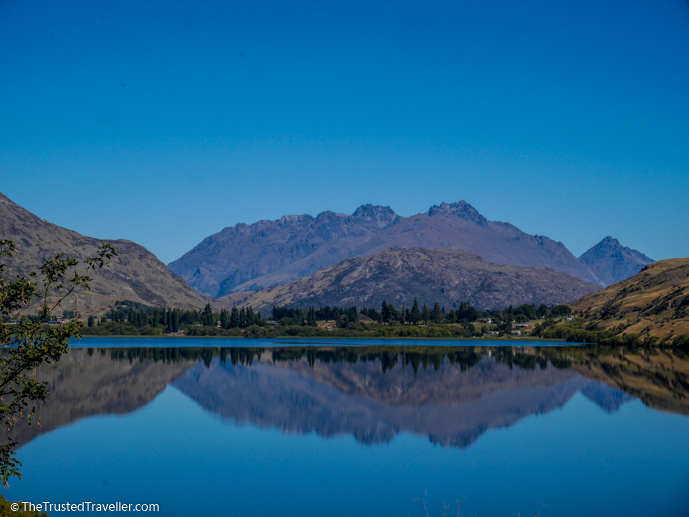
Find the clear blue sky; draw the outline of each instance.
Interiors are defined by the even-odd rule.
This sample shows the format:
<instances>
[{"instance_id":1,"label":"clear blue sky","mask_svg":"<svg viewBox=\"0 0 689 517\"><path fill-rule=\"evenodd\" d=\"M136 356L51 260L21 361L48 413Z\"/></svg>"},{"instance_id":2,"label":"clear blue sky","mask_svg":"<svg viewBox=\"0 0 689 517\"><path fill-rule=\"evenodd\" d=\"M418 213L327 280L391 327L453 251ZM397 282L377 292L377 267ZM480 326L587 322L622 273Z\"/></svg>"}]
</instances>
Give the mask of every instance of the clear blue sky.
<instances>
[{"instance_id":1,"label":"clear blue sky","mask_svg":"<svg viewBox=\"0 0 689 517\"><path fill-rule=\"evenodd\" d=\"M310 2L38 1L0 0L0 192L43 218L93 237L130 239L146 246L166 263L177 258L208 235L233 224L327 210L350 213L361 203L388 205L401 215L418 214L434 204L465 199L491 220L509 221L524 230L560 240L577 255L608 234L656 259L689 255L689 5L686 0L566 1L374 1Z\"/></svg>"}]
</instances>

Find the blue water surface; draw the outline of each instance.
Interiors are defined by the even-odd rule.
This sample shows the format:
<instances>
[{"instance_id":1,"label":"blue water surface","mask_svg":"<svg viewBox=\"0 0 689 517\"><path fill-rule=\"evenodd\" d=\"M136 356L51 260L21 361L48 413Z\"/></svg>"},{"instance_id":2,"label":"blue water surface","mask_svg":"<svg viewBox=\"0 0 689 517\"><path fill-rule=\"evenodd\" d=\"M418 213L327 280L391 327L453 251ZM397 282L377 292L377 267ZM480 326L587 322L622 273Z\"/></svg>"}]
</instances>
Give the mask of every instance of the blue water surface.
<instances>
[{"instance_id":1,"label":"blue water surface","mask_svg":"<svg viewBox=\"0 0 689 517\"><path fill-rule=\"evenodd\" d=\"M548 368L523 371L485 357L466 371L447 363L414 373L408 368L379 373L380 365L372 363L307 365L303 362L275 364L267 358L249 365L223 363L216 357L207 365L192 362L152 399L131 412L84 417L34 438L18 450L24 476L3 493L11 501L160 503L159 515L316 516L425 516L423 498L430 515L440 515L445 502L453 508L461 500L461 516L687 516L689 507L689 417L651 409L637 399L571 371ZM463 407L476 408L457 414L486 419L491 425L478 424L475 434L460 445L443 443L444 428L459 424L452 416ZM405 390L412 394L423 383L429 383L428 404L366 395L368 388L355 388L352 379L380 387L376 393ZM448 401L436 399L439 375L443 384L471 380ZM477 398L472 395L473 378L496 385ZM114 366L126 369L131 383L136 368L147 364L121 360ZM362 431L350 421L366 410L372 423ZM80 351L87 373L96 368L97 355ZM438 419L426 432L426 422L412 422L415 414ZM392 434L380 433L386 421L392 421ZM112 396L129 396L124 387ZM522 401L540 401L535 409ZM272 386L283 386L278 394Z\"/></svg>"}]
</instances>

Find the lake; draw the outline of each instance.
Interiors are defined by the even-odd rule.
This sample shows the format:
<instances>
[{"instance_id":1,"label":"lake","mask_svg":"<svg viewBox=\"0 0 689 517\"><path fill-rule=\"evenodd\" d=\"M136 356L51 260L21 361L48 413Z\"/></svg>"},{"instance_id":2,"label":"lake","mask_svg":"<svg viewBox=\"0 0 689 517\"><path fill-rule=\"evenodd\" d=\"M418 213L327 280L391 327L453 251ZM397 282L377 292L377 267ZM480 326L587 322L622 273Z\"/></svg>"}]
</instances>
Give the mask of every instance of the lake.
<instances>
[{"instance_id":1,"label":"lake","mask_svg":"<svg viewBox=\"0 0 689 517\"><path fill-rule=\"evenodd\" d=\"M466 341L149 339L83 339L58 363L44 368L38 375L48 382L51 395L39 411L41 425L15 427L24 476L2 492L9 501L158 503L161 515L314 516L440 516L445 502L447 515L456 515L457 501L461 502L461 516L686 516L689 512L689 357L682 351L643 351L602 347L520 342L518 347L502 346L505 342Z\"/></svg>"}]
</instances>

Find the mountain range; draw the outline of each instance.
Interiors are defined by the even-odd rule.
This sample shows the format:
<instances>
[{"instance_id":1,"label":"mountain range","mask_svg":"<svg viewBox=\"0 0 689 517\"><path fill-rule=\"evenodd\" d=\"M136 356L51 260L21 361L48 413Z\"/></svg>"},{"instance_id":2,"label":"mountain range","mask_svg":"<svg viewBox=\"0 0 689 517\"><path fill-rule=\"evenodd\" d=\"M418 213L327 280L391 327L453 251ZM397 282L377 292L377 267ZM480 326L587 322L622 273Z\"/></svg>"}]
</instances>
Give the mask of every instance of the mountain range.
<instances>
[{"instance_id":1,"label":"mountain range","mask_svg":"<svg viewBox=\"0 0 689 517\"><path fill-rule=\"evenodd\" d=\"M324 212L315 217L308 215L286 216L276 221L260 221L251 225L239 224L209 237L167 267L142 246L127 240L105 240L119 251L109 267L93 273L92 291L78 297L81 314L98 313L118 301L132 301L151 306L169 306L197 310L209 303L216 309L234 304L262 308L277 305L336 305L379 306L383 299L400 306L411 303L415 297L421 302L441 302L448 307L465 300L480 308L495 308L524 303L566 304L642 268L650 259L608 237L577 259L563 244L539 235L530 235L507 223L489 221L466 202L435 205L425 213L403 218L387 207L363 205L351 215ZM43 220L0 194L0 238L15 240L20 253L6 259L10 275L27 273L60 252L81 260L94 253L101 240L85 236ZM65 302L63 309L76 309L76 297Z\"/></svg>"},{"instance_id":2,"label":"mountain range","mask_svg":"<svg viewBox=\"0 0 689 517\"><path fill-rule=\"evenodd\" d=\"M263 220L250 225L242 224L227 228L207 238L168 267L201 293L214 297L286 284L325 269L347 259L370 256L392 247L409 248L452 248L477 253L490 262L506 265L546 267L569 274L581 280L605 287L630 270L632 275L651 259L621 246L617 241L605 239L578 259L561 243L544 236L530 235L509 223L489 221L467 202L461 202L432 206L427 212L409 217L398 216L388 207L363 205L350 215L326 211L315 217L308 215L285 216L275 221Z\"/></svg>"}]
</instances>

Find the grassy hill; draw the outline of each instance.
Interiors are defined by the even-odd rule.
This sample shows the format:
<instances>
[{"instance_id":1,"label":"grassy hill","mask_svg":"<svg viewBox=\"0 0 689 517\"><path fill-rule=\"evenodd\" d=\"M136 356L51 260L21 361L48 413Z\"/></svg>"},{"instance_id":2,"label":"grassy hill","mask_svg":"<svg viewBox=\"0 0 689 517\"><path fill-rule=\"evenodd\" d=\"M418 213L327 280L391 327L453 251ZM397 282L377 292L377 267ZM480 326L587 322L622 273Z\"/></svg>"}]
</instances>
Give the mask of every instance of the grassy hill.
<instances>
[{"instance_id":1,"label":"grassy hill","mask_svg":"<svg viewBox=\"0 0 689 517\"><path fill-rule=\"evenodd\" d=\"M671 340L689 333L689 258L679 258L660 261L646 266L643 270L634 276L600 291L581 298L571 305L573 310L584 317L590 327L594 324L597 328L606 330L615 329L621 334L637 334L643 338L654 337L663 340Z\"/></svg>"}]
</instances>

